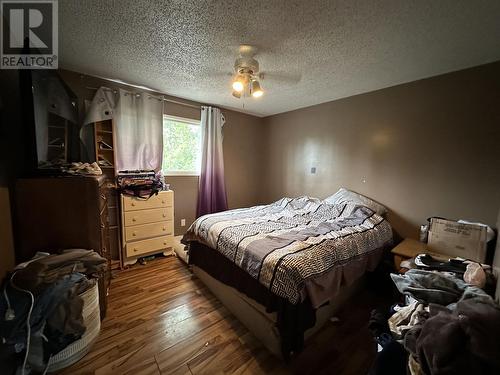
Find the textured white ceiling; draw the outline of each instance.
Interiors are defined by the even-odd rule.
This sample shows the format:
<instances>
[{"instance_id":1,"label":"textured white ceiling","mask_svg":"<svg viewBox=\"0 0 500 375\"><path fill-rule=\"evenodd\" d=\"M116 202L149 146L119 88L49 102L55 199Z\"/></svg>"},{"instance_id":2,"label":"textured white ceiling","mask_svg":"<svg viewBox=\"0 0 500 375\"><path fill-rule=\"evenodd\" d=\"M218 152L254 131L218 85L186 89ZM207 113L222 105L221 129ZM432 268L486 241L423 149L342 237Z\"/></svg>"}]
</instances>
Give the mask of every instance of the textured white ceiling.
<instances>
[{"instance_id":1,"label":"textured white ceiling","mask_svg":"<svg viewBox=\"0 0 500 375\"><path fill-rule=\"evenodd\" d=\"M432 0L298 1L256 0L252 1L140 0L60 0L59 4L60 46L60 66L67 69L147 86L168 94L205 103L214 104L262 116L274 114L494 61L500 60L500 0ZM247 99L243 102L231 96L230 77L238 46L243 43L257 45L261 51L256 57L266 78L261 82L266 94L259 99Z\"/></svg>"}]
</instances>

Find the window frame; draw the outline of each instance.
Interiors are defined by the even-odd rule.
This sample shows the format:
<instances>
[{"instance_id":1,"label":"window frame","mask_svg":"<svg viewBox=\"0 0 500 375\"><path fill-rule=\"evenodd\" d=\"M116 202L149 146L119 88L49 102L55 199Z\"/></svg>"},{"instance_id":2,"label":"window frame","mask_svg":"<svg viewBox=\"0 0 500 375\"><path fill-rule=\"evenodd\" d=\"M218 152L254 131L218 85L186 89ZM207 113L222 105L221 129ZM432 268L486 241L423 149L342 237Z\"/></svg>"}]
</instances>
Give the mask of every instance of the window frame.
<instances>
[{"instance_id":1,"label":"window frame","mask_svg":"<svg viewBox=\"0 0 500 375\"><path fill-rule=\"evenodd\" d=\"M165 120L169 120L186 123L186 124L200 126L200 132L201 130L201 119L199 120L183 117L165 114L163 114L162 129ZM201 171L178 171L170 170L168 171L163 168L163 159L162 162L162 172L164 176L195 176L199 178ZM201 154L200 157L201 159ZM200 167L201 169L201 164Z\"/></svg>"}]
</instances>

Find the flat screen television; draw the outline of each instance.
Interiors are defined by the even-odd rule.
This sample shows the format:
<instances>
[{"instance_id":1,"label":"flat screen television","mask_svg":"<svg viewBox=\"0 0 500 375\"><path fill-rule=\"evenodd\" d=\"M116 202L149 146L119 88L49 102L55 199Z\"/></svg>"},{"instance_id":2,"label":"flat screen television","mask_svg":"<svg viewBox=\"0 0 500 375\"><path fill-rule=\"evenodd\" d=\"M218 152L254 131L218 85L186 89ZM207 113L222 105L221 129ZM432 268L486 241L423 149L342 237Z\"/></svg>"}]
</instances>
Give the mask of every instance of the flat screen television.
<instances>
[{"instance_id":1,"label":"flat screen television","mask_svg":"<svg viewBox=\"0 0 500 375\"><path fill-rule=\"evenodd\" d=\"M78 98L69 87L61 78L55 70L40 70L25 71L24 84L24 104L31 109L26 111L25 116L26 122L31 134L33 147L30 154L35 172L55 172L72 162L81 161L83 156L86 152L80 138L80 132Z\"/></svg>"},{"instance_id":2,"label":"flat screen television","mask_svg":"<svg viewBox=\"0 0 500 375\"><path fill-rule=\"evenodd\" d=\"M38 168L53 168L77 160L79 156L75 149L74 138L78 136L78 102L76 96L62 80L55 71L47 70L33 70L31 74L32 82L33 110L36 140L36 155Z\"/></svg>"}]
</instances>

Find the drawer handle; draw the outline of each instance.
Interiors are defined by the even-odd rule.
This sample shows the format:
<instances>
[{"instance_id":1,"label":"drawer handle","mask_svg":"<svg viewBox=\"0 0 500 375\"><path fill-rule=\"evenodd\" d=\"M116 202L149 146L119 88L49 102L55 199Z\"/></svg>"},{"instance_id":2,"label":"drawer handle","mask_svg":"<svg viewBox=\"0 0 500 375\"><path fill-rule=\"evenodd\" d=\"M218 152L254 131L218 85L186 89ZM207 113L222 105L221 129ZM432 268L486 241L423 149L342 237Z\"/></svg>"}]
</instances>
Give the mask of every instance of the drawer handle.
<instances>
[{"instance_id":1,"label":"drawer handle","mask_svg":"<svg viewBox=\"0 0 500 375\"><path fill-rule=\"evenodd\" d=\"M164 218L167 217L166 213L163 213L162 215Z\"/></svg>"},{"instance_id":2,"label":"drawer handle","mask_svg":"<svg viewBox=\"0 0 500 375\"><path fill-rule=\"evenodd\" d=\"M165 227L163 227L162 230L165 231L168 229Z\"/></svg>"},{"instance_id":3,"label":"drawer handle","mask_svg":"<svg viewBox=\"0 0 500 375\"><path fill-rule=\"evenodd\" d=\"M162 204L165 204L165 200L162 200Z\"/></svg>"},{"instance_id":4,"label":"drawer handle","mask_svg":"<svg viewBox=\"0 0 500 375\"><path fill-rule=\"evenodd\" d=\"M132 217L132 221L135 222L136 220L135 216L133 219Z\"/></svg>"},{"instance_id":5,"label":"drawer handle","mask_svg":"<svg viewBox=\"0 0 500 375\"><path fill-rule=\"evenodd\" d=\"M136 248L134 248L133 251L136 252L139 250Z\"/></svg>"},{"instance_id":6,"label":"drawer handle","mask_svg":"<svg viewBox=\"0 0 500 375\"><path fill-rule=\"evenodd\" d=\"M133 202L132 201L131 206L135 206L135 203Z\"/></svg>"},{"instance_id":7,"label":"drawer handle","mask_svg":"<svg viewBox=\"0 0 500 375\"><path fill-rule=\"evenodd\" d=\"M136 236L136 232L133 232L132 235L135 236Z\"/></svg>"},{"instance_id":8,"label":"drawer handle","mask_svg":"<svg viewBox=\"0 0 500 375\"><path fill-rule=\"evenodd\" d=\"M163 245L167 245L167 242L165 241L164 240Z\"/></svg>"}]
</instances>

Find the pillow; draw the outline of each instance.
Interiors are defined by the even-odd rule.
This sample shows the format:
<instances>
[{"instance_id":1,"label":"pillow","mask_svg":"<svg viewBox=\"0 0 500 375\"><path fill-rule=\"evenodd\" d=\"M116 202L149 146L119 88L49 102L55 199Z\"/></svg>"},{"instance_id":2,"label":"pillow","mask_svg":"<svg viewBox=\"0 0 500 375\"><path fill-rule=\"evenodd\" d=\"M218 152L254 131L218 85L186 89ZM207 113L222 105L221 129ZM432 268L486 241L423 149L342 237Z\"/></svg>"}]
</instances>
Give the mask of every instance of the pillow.
<instances>
[{"instance_id":1,"label":"pillow","mask_svg":"<svg viewBox=\"0 0 500 375\"><path fill-rule=\"evenodd\" d=\"M311 206L316 207L322 203L320 199L312 197L306 196L301 196L296 198L292 198L290 202L289 201L289 206L295 209L303 209Z\"/></svg>"},{"instance_id":2,"label":"pillow","mask_svg":"<svg viewBox=\"0 0 500 375\"><path fill-rule=\"evenodd\" d=\"M358 204L369 208L381 216L385 215L387 209L382 205L362 195L346 189L341 187L336 193L324 199L325 202L329 204L341 204L349 202L353 202Z\"/></svg>"}]
</instances>

